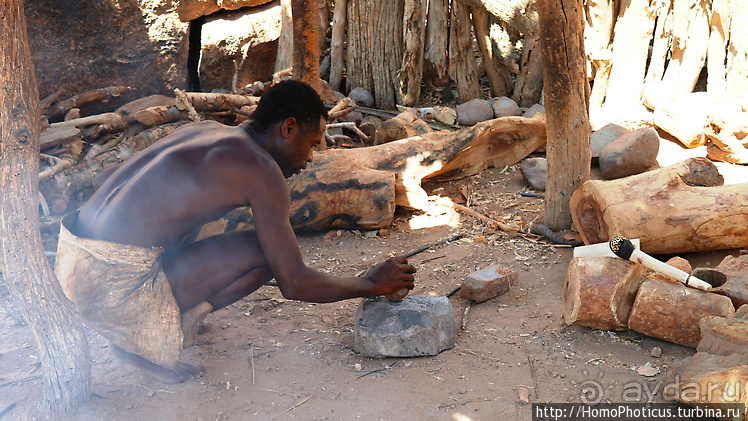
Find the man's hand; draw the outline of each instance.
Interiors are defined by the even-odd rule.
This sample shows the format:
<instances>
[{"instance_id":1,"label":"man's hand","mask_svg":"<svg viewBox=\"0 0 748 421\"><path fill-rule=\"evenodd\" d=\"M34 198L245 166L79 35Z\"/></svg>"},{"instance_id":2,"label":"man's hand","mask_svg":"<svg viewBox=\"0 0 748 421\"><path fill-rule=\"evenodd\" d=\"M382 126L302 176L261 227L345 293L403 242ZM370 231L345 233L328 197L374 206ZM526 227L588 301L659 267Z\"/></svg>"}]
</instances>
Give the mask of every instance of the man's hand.
<instances>
[{"instance_id":1,"label":"man's hand","mask_svg":"<svg viewBox=\"0 0 748 421\"><path fill-rule=\"evenodd\" d=\"M371 284L373 295L383 295L391 293L404 288L411 290L414 288L414 275L416 268L412 265L408 264L406 257L394 257L372 267L366 274L366 278Z\"/></svg>"}]
</instances>

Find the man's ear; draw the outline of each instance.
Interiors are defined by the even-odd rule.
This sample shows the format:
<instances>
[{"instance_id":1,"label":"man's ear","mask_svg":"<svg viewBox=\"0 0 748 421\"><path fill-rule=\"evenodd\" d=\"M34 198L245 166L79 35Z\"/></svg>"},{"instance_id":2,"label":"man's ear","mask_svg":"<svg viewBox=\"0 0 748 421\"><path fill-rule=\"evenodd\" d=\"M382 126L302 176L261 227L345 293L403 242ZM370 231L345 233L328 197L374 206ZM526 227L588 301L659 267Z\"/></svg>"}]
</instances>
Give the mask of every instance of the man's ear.
<instances>
[{"instance_id":1,"label":"man's ear","mask_svg":"<svg viewBox=\"0 0 748 421\"><path fill-rule=\"evenodd\" d=\"M294 117L290 117L286 119L285 119L281 126L281 135L285 138L287 138L293 130L297 128L298 125L296 120Z\"/></svg>"}]
</instances>

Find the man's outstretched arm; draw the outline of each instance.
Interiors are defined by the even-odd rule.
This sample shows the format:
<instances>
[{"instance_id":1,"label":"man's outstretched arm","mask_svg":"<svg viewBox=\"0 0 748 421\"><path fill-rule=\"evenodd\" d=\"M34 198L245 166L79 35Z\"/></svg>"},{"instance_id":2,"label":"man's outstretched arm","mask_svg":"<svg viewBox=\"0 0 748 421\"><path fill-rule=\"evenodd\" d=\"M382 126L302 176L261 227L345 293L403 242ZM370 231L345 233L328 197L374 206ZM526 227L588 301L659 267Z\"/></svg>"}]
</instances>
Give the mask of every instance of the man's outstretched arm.
<instances>
[{"instance_id":1,"label":"man's outstretched arm","mask_svg":"<svg viewBox=\"0 0 748 421\"><path fill-rule=\"evenodd\" d=\"M335 277L315 271L304 264L297 239L289 221L290 205L290 195L284 179L280 178L282 185L270 182L255 192L251 200L256 229L263 252L282 293L286 298L312 302L331 302L350 298L388 294L403 288L412 289L414 285L414 274L416 270L404 257L395 257L372 267L364 277ZM277 176L270 179L278 180Z\"/></svg>"}]
</instances>

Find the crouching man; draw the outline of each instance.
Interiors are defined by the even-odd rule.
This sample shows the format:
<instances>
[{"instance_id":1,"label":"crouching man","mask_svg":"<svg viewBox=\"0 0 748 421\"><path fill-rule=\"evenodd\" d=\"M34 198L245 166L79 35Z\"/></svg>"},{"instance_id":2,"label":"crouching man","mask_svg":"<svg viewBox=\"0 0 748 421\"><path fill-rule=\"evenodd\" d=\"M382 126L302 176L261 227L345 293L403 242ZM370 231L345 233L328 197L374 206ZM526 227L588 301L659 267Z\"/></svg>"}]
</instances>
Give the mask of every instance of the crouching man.
<instances>
[{"instance_id":1,"label":"crouching man","mask_svg":"<svg viewBox=\"0 0 748 421\"><path fill-rule=\"evenodd\" d=\"M105 171L97 180L98 189L79 211L66 217L62 222L55 271L68 297L78 305L82 321L111 341L118 356L165 382L181 382L186 378L178 359L183 342L191 342L201 321L208 313L239 300L274 278L284 298L314 302L331 302L356 297L382 295L414 286L414 268L403 258L392 258L371 268L364 277L333 277L308 268L304 263L289 220L290 194L285 179L303 170L312 159L312 148L324 140L327 110L316 92L303 82L285 81L266 91L249 121L235 127L209 121L186 125L111 170ZM225 233L191 243L185 241L204 224L239 206L251 206L255 229Z\"/></svg>"}]
</instances>

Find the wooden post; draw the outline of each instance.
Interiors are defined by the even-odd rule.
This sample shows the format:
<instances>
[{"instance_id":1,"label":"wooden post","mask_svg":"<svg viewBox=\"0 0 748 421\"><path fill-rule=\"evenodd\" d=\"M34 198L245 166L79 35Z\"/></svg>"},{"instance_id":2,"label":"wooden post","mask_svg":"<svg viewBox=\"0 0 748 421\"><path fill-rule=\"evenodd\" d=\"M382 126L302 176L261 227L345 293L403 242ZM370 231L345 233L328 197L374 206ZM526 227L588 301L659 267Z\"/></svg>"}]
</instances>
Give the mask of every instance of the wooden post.
<instances>
[{"instance_id":1,"label":"wooden post","mask_svg":"<svg viewBox=\"0 0 748 421\"><path fill-rule=\"evenodd\" d=\"M547 113L548 139L547 149L548 169L548 178L546 196L545 224L554 230L568 229L572 223L569 203L572 193L589 178L591 154L590 149L590 126L588 114L589 98L589 85L587 81L583 37L584 8L581 0L562 2L551 0L540 0L540 36L543 59L545 86L545 105Z\"/></svg>"},{"instance_id":2,"label":"wooden post","mask_svg":"<svg viewBox=\"0 0 748 421\"><path fill-rule=\"evenodd\" d=\"M406 0L404 8L403 38L404 44L404 53L402 61L402 65L399 74L399 82L400 90L398 95L403 106L412 107L416 105L420 95L420 90L423 70L424 50L424 43L426 20L426 0Z\"/></svg>"},{"instance_id":3,"label":"wooden post","mask_svg":"<svg viewBox=\"0 0 748 421\"><path fill-rule=\"evenodd\" d=\"M333 90L339 90L341 84L344 65L344 60L343 47L345 35L346 16L347 4L346 0L336 0L334 9L331 44L331 65L329 82Z\"/></svg>"},{"instance_id":4,"label":"wooden post","mask_svg":"<svg viewBox=\"0 0 748 421\"><path fill-rule=\"evenodd\" d=\"M492 96L496 97L505 96L512 90L511 77L506 69L495 56L492 41L490 34L490 25L489 14L481 8L471 8L476 38L481 54L491 89Z\"/></svg>"},{"instance_id":5,"label":"wooden post","mask_svg":"<svg viewBox=\"0 0 748 421\"><path fill-rule=\"evenodd\" d=\"M729 101L738 101L745 100L745 92L748 91L748 27L745 23L748 18L748 2L744 1L733 0L732 17L732 23L730 29L730 42L728 47L727 70L726 81Z\"/></svg>"},{"instance_id":6,"label":"wooden post","mask_svg":"<svg viewBox=\"0 0 748 421\"><path fill-rule=\"evenodd\" d=\"M426 33L426 41L424 57L426 64L434 79L440 79L447 75L448 31L445 30L448 24L449 12L449 0L429 0L428 5L428 15Z\"/></svg>"},{"instance_id":7,"label":"wooden post","mask_svg":"<svg viewBox=\"0 0 748 421\"><path fill-rule=\"evenodd\" d=\"M38 188L40 116L37 87L27 39L23 0L7 0L0 2L0 81L4 89L0 90L0 166L0 230L0 270L11 294L35 338L42 367L42 409L47 412L69 411L86 403L89 399L91 387L91 368L89 351L85 333L73 306L65 296L44 254L39 227Z\"/></svg>"},{"instance_id":8,"label":"wooden post","mask_svg":"<svg viewBox=\"0 0 748 421\"><path fill-rule=\"evenodd\" d=\"M621 2L621 14L615 26L615 33L613 41L612 62L604 107L608 113L615 115L628 114L641 107L641 98L649 46L654 29L654 18L648 1L636 0L626 0Z\"/></svg>"},{"instance_id":9,"label":"wooden post","mask_svg":"<svg viewBox=\"0 0 748 421\"><path fill-rule=\"evenodd\" d=\"M289 68L293 66L293 52L294 50L292 10L292 0L281 0L281 32L279 40L274 71L276 73Z\"/></svg>"},{"instance_id":10,"label":"wooden post","mask_svg":"<svg viewBox=\"0 0 748 421\"><path fill-rule=\"evenodd\" d=\"M373 94L377 106L381 108L395 108L397 94L397 74L402 63L403 19L404 0L395 0L387 2L374 2L362 0L348 0L347 23L348 47L346 57L346 88L362 87Z\"/></svg>"},{"instance_id":11,"label":"wooden post","mask_svg":"<svg viewBox=\"0 0 748 421\"><path fill-rule=\"evenodd\" d=\"M293 65L295 77L313 87L321 94L322 92L320 85L319 68L320 45L319 40L320 34L318 4L321 0L292 0L293 40Z\"/></svg>"},{"instance_id":12,"label":"wooden post","mask_svg":"<svg viewBox=\"0 0 748 421\"><path fill-rule=\"evenodd\" d=\"M455 82L457 86L457 95L459 103L463 103L473 99L480 98L480 91L478 70L472 47L472 36L471 32L472 22L470 18L470 8L459 2L455 1L452 4L452 10L450 23L449 50L449 72L450 76Z\"/></svg>"}]
</instances>

